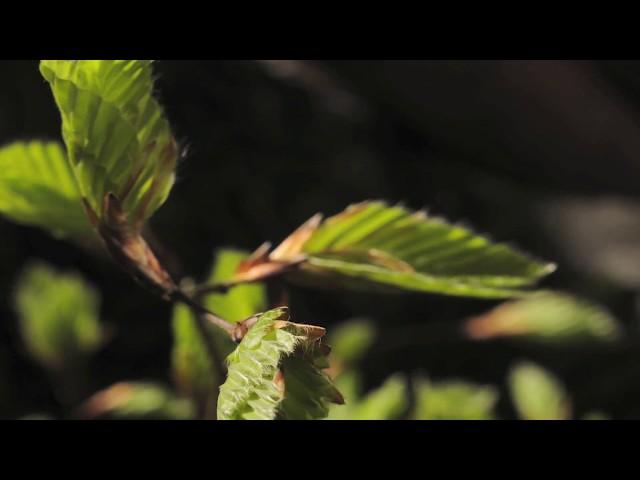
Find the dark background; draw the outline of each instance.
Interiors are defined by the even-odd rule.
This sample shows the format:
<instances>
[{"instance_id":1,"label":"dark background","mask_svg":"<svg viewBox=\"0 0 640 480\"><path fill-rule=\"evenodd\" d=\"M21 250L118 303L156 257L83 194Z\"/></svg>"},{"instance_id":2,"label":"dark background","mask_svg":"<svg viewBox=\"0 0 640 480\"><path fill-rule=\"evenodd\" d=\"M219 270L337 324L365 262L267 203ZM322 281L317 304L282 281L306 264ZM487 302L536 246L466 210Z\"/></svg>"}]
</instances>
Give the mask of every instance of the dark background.
<instances>
[{"instance_id":1,"label":"dark background","mask_svg":"<svg viewBox=\"0 0 640 480\"><path fill-rule=\"evenodd\" d=\"M426 372L435 379L454 377L504 386L505 373L515 359L532 358L563 379L571 393L578 415L597 408L616 418L640 418L640 353L637 292L640 285L640 208L638 200L640 173L640 61L158 61L158 95L187 154L178 171L178 181L169 200L150 221L178 273L204 279L216 248L230 245L252 250L265 240L277 242L315 212L336 213L352 202L380 198L437 213L556 263L560 268L543 285L578 294L607 306L626 328L626 340L614 347L549 348L504 341L473 343L458 334L461 320L491 308L495 302L410 294L387 296L291 289L291 308L296 321L329 326L359 315L373 319L381 328L380 338L363 367L367 385L375 385L394 371ZM92 359L87 394L121 380L152 379L169 382L170 307L137 286L109 261L35 230L0 219L0 418L16 418L33 412L62 413L45 373L24 353L13 308L13 283L28 260L40 258L58 266L81 271L102 292L102 320L115 328L112 340ZM48 87L39 74L37 61L0 61L0 143L33 138L60 138L60 120ZM499 407L503 417L514 414L504 394Z\"/></svg>"}]
</instances>

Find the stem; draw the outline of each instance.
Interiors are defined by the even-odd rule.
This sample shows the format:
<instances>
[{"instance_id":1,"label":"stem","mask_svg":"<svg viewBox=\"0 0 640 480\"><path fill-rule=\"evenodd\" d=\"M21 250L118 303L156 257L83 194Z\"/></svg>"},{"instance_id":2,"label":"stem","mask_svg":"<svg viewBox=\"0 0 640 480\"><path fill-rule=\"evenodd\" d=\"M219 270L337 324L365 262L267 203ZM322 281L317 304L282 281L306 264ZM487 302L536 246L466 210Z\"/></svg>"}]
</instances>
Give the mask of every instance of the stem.
<instances>
[{"instance_id":1,"label":"stem","mask_svg":"<svg viewBox=\"0 0 640 480\"><path fill-rule=\"evenodd\" d=\"M222 329L231 336L233 337L233 333L235 328L234 324L223 319L196 302L191 297L181 290L177 290L173 295L173 300L183 302L193 310L197 317L205 320L213 324Z\"/></svg>"}]
</instances>

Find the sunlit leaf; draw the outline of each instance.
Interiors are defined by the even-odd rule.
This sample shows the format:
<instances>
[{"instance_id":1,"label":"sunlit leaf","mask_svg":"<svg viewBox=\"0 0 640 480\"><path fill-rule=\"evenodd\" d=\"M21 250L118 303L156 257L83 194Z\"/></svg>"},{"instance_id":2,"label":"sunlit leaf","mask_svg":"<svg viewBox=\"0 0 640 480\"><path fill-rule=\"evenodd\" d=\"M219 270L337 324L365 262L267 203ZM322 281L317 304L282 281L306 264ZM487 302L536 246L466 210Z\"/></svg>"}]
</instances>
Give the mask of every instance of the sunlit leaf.
<instances>
[{"instance_id":1,"label":"sunlit leaf","mask_svg":"<svg viewBox=\"0 0 640 480\"><path fill-rule=\"evenodd\" d=\"M419 420L489 420L494 418L494 408L498 398L498 391L492 386L482 386L460 381L446 381L433 383L426 379L418 378L415 382L415 405L412 417Z\"/></svg>"},{"instance_id":2,"label":"sunlit leaf","mask_svg":"<svg viewBox=\"0 0 640 480\"><path fill-rule=\"evenodd\" d=\"M322 405L328 402L340 402L342 398L321 372L321 368L329 365L322 359L328 352L321 342L325 330L319 327L290 323L287 308L278 308L262 314L246 334L236 349L228 358L228 378L220 389L218 404L218 419L262 419L312 417L321 414L326 415L327 408ZM280 406L288 396L286 409ZM293 389L290 397L288 390ZM293 360L287 358L299 356Z\"/></svg>"},{"instance_id":3,"label":"sunlit leaf","mask_svg":"<svg viewBox=\"0 0 640 480\"><path fill-rule=\"evenodd\" d=\"M119 382L95 394L79 407L77 414L82 418L94 418L103 417L117 419L145 419L168 420L179 420L192 419L194 415L194 410L190 401L176 396L164 386L148 382Z\"/></svg>"},{"instance_id":4,"label":"sunlit leaf","mask_svg":"<svg viewBox=\"0 0 640 480\"><path fill-rule=\"evenodd\" d=\"M178 150L163 110L153 96L152 62L148 60L41 60L40 71L50 85L62 118L62 131L68 154L82 196L99 219L104 222L103 202L107 193L112 193L118 198L133 228L138 230L144 221L165 201L174 182L174 171L178 155Z\"/></svg>"},{"instance_id":5,"label":"sunlit leaf","mask_svg":"<svg viewBox=\"0 0 640 480\"><path fill-rule=\"evenodd\" d=\"M60 368L92 353L100 346L103 340L103 331L98 321L100 297L95 290L76 274L70 273L60 273L43 264L34 264L27 268L18 282L16 297L16 306L20 320L20 326L24 340L31 354L44 365L50 368Z\"/></svg>"},{"instance_id":6,"label":"sunlit leaf","mask_svg":"<svg viewBox=\"0 0 640 480\"><path fill-rule=\"evenodd\" d=\"M47 229L56 236L72 236L77 237L94 236L91 227L85 216L77 186L62 146L56 142L17 142L0 148L0 213L18 223Z\"/></svg>"},{"instance_id":7,"label":"sunlit leaf","mask_svg":"<svg viewBox=\"0 0 640 480\"><path fill-rule=\"evenodd\" d=\"M506 303L481 316L474 318L467 322L465 329L469 336L476 339L482 339L506 336L549 342L610 341L620 337L622 331L616 320L605 310L595 305L568 295L550 292L540 292L523 299Z\"/></svg>"},{"instance_id":8,"label":"sunlit leaf","mask_svg":"<svg viewBox=\"0 0 640 480\"><path fill-rule=\"evenodd\" d=\"M571 403L560 381L550 373L542 368L530 362L522 362L513 367L509 375L509 385L513 402L521 419L530 420L562 420L571 418Z\"/></svg>"},{"instance_id":9,"label":"sunlit leaf","mask_svg":"<svg viewBox=\"0 0 640 480\"><path fill-rule=\"evenodd\" d=\"M256 272L281 272L288 265L292 266L289 278L293 281L320 287L340 286L357 289L410 290L460 296L499 298L523 295L523 288L532 286L542 277L553 271L554 265L540 262L504 244L497 244L463 227L450 224L439 218L429 216L423 212L412 212L401 206L389 206L380 200L352 205L343 212L322 222L316 215L297 230L270 254L265 254L248 269L243 269L235 274L237 278L256 279Z\"/></svg>"}]
</instances>

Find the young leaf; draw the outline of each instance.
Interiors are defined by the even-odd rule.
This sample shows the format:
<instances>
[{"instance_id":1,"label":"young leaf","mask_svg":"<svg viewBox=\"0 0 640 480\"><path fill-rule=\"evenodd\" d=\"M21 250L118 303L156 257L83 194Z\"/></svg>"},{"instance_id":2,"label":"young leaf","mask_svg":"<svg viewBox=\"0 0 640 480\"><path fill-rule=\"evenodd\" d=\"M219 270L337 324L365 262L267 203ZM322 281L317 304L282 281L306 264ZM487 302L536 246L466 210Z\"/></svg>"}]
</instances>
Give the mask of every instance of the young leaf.
<instances>
[{"instance_id":1,"label":"young leaf","mask_svg":"<svg viewBox=\"0 0 640 480\"><path fill-rule=\"evenodd\" d=\"M62 131L68 154L82 196L100 222L108 223L103 206L108 194L113 194L121 205L132 228L138 231L143 224L166 199L174 182L174 171L178 156L178 150L163 110L153 96L152 62L148 60L41 60L40 71L50 85L62 118Z\"/></svg>"},{"instance_id":2,"label":"young leaf","mask_svg":"<svg viewBox=\"0 0 640 480\"><path fill-rule=\"evenodd\" d=\"M228 358L228 378L221 387L218 402L218 419L268 419L296 417L316 418L327 411L321 406L329 402L342 402L342 397L319 370L327 365L320 360L328 353L320 342L325 330L315 326L295 324L288 321L288 309L278 308L262 314L246 334L236 349ZM285 363L286 358L295 355L300 358ZM286 408L280 406L288 396Z\"/></svg>"},{"instance_id":3,"label":"young leaf","mask_svg":"<svg viewBox=\"0 0 640 480\"><path fill-rule=\"evenodd\" d=\"M571 418L571 403L560 381L544 369L530 362L522 362L513 367L509 375L509 385L513 402L521 419L528 420L563 420Z\"/></svg>"},{"instance_id":4,"label":"young leaf","mask_svg":"<svg viewBox=\"0 0 640 480\"><path fill-rule=\"evenodd\" d=\"M69 273L59 273L44 264L34 264L26 269L18 283L16 298L16 305L20 320L20 326L25 343L34 358L48 368L57 369L88 355L97 349L103 341L103 331L98 320L100 298L97 292L77 275Z\"/></svg>"},{"instance_id":5,"label":"young leaf","mask_svg":"<svg viewBox=\"0 0 640 480\"><path fill-rule=\"evenodd\" d=\"M469 336L476 339L484 339L505 336L523 338L538 341L562 343L588 341L613 341L620 337L621 330L616 320L606 311L593 304L565 294L550 292L539 292L522 299L503 304L484 315L473 318L466 323L465 329Z\"/></svg>"},{"instance_id":6,"label":"young leaf","mask_svg":"<svg viewBox=\"0 0 640 480\"><path fill-rule=\"evenodd\" d=\"M256 252L251 264L239 269L235 279L250 280L261 277L256 272L265 276L290 270L289 279L316 286L343 286L353 288L397 289L476 297L501 298L522 295L522 288L531 286L554 269L553 265L539 262L503 244L496 244L462 227L449 224L438 218L428 216L423 212L411 212L400 206L391 207L380 201L353 204L343 212L324 221L316 215L297 230L270 254L262 250Z\"/></svg>"},{"instance_id":7,"label":"young leaf","mask_svg":"<svg viewBox=\"0 0 640 480\"><path fill-rule=\"evenodd\" d=\"M489 420L494 418L493 410L498 399L498 392L492 386L480 386L464 382L454 381L432 383L426 379L419 378L415 382L415 391L416 401L412 418L419 420Z\"/></svg>"},{"instance_id":8,"label":"young leaf","mask_svg":"<svg viewBox=\"0 0 640 480\"><path fill-rule=\"evenodd\" d=\"M105 417L115 419L144 419L167 420L179 420L192 419L194 415L194 410L192 405L188 400L177 397L164 386L148 382L119 382L95 394L79 407L77 413L79 417L87 418Z\"/></svg>"},{"instance_id":9,"label":"young leaf","mask_svg":"<svg viewBox=\"0 0 640 480\"><path fill-rule=\"evenodd\" d=\"M163 111L153 96L152 62L145 60L41 60L40 71L50 85L62 118L62 131L70 164L73 170L87 216L103 240L112 257L144 286L170 300L178 290L172 278L157 259L141 234L144 223L166 199L174 182L178 150Z\"/></svg>"},{"instance_id":10,"label":"young leaf","mask_svg":"<svg viewBox=\"0 0 640 480\"><path fill-rule=\"evenodd\" d=\"M56 236L61 237L65 236L84 237L93 235L91 227L84 214L78 189L71 169L62 146L56 142L34 142L20 142L13 143L0 149L0 213L18 223L47 229Z\"/></svg>"}]
</instances>

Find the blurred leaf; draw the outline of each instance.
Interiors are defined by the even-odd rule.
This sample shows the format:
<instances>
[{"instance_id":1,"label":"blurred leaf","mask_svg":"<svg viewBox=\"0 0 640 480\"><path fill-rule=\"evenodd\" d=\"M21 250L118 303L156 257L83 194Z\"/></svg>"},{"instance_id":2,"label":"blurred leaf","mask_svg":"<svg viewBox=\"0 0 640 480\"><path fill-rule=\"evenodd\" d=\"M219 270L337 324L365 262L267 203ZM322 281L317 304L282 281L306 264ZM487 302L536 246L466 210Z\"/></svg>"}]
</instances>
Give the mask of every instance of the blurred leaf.
<instances>
[{"instance_id":1,"label":"blurred leaf","mask_svg":"<svg viewBox=\"0 0 640 480\"><path fill-rule=\"evenodd\" d=\"M358 289L400 289L462 296L500 298L523 295L521 287L530 287L541 278L554 270L554 265L539 262L503 244L495 244L463 227L452 225L436 217L429 217L423 212L411 212L400 206L389 207L385 202L375 201L352 205L343 212L320 223L320 217L316 215L297 230L269 255L259 249L253 256L252 263L238 273L235 278L248 280L282 272L288 267L290 280L320 287L341 286Z\"/></svg>"},{"instance_id":2,"label":"blurred leaf","mask_svg":"<svg viewBox=\"0 0 640 480\"><path fill-rule=\"evenodd\" d=\"M219 386L223 381L213 363L217 359L212 359L191 310L181 303L174 306L173 321L174 339L172 357L172 370L174 378L181 392L193 398L202 408L215 407ZM261 284L235 286L226 293L209 294L205 299L205 305L217 314L230 321L237 321L245 319L257 311L264 311L267 307L266 288ZM224 282L232 277L236 267L247 255L245 252L224 249L219 251L208 280L209 283ZM211 325L207 325L209 336L214 342L220 359L224 359L234 350L235 345L226 333Z\"/></svg>"},{"instance_id":3,"label":"blurred leaf","mask_svg":"<svg viewBox=\"0 0 640 480\"><path fill-rule=\"evenodd\" d=\"M408 406L407 386L405 378L400 374L396 374L390 377L379 387L361 398L357 398L356 392L359 388L357 384L357 375L351 372L346 373L339 378L346 378L347 391L342 390L343 382L337 381L337 385L345 395L345 405L332 405L328 419L333 420L389 420L398 418Z\"/></svg>"},{"instance_id":4,"label":"blurred leaf","mask_svg":"<svg viewBox=\"0 0 640 480\"><path fill-rule=\"evenodd\" d=\"M95 394L82 405L77 412L80 417L88 418L105 417L117 419L141 419L174 420L192 419L194 415L193 407L190 401L176 396L164 386L146 382L120 382Z\"/></svg>"},{"instance_id":5,"label":"blurred leaf","mask_svg":"<svg viewBox=\"0 0 640 480\"><path fill-rule=\"evenodd\" d=\"M205 304L209 309L228 321L237 322L244 320L257 312L262 312L268 308L268 303L265 284L256 283L235 286L225 293L214 293L207 296ZM232 279L238 266L249 256L247 252L229 249L222 249L218 251L214 265L208 280L212 284L223 283Z\"/></svg>"},{"instance_id":6,"label":"blurred leaf","mask_svg":"<svg viewBox=\"0 0 640 480\"><path fill-rule=\"evenodd\" d=\"M24 340L33 357L48 368L58 369L95 351L103 342L103 331L98 321L100 299L99 294L78 275L71 273L60 273L43 264L34 264L26 268L18 283L16 298L16 306L20 319L20 326Z\"/></svg>"},{"instance_id":7,"label":"blurred leaf","mask_svg":"<svg viewBox=\"0 0 640 480\"><path fill-rule=\"evenodd\" d=\"M426 379L418 378L415 382L415 405L412 417L418 420L487 420L494 419L494 408L498 398L498 391L492 386L481 386L459 381L449 381L433 383Z\"/></svg>"},{"instance_id":8,"label":"blurred leaf","mask_svg":"<svg viewBox=\"0 0 640 480\"><path fill-rule=\"evenodd\" d=\"M268 419L296 417L314 417L326 414L327 408L323 406L329 401L338 402L342 400L337 391L320 369L327 366L324 356L328 353L320 342L325 330L319 327L290 323L287 308L278 308L262 314L246 334L236 349L228 358L228 378L221 387L218 402L218 419ZM285 359L295 355L300 357L285 363ZM286 409L280 407L286 395L287 399ZM292 388L291 396L288 388Z\"/></svg>"},{"instance_id":9,"label":"blurred leaf","mask_svg":"<svg viewBox=\"0 0 640 480\"><path fill-rule=\"evenodd\" d=\"M218 387L223 381L213 363L216 359L211 358L205 341L199 329L193 314L187 305L175 304L172 317L173 330L172 367L172 375L180 392L192 398L208 417L213 415L216 411L210 412L209 408L215 408L216 399L218 394ZM209 329L210 337L214 342L220 359L225 358L233 349L233 343L227 334L221 333L215 326L205 325Z\"/></svg>"},{"instance_id":10,"label":"blurred leaf","mask_svg":"<svg viewBox=\"0 0 640 480\"><path fill-rule=\"evenodd\" d=\"M560 381L544 369L530 362L522 362L513 367L509 375L509 385L513 402L521 419L530 420L562 420L571 418L571 403Z\"/></svg>"},{"instance_id":11,"label":"blurred leaf","mask_svg":"<svg viewBox=\"0 0 640 480\"><path fill-rule=\"evenodd\" d=\"M330 336L330 343L332 348L331 357L336 359L342 364L352 364L361 359L364 354L370 347L375 339L376 335L375 327L369 321L362 319L355 319L343 323L334 328Z\"/></svg>"},{"instance_id":12,"label":"blurred leaf","mask_svg":"<svg viewBox=\"0 0 640 480\"><path fill-rule=\"evenodd\" d=\"M534 340L553 342L588 341L611 341L620 337L621 330L616 320L605 310L593 304L568 295L550 292L540 292L519 300L503 304L484 315L471 319L464 327L471 338L481 339L505 336L521 337Z\"/></svg>"},{"instance_id":13,"label":"blurred leaf","mask_svg":"<svg viewBox=\"0 0 640 480\"><path fill-rule=\"evenodd\" d=\"M0 213L16 222L46 229L56 236L72 236L81 237L94 235L91 226L87 220L83 211L79 192L62 146L56 142L34 142L16 142L0 149Z\"/></svg>"},{"instance_id":14,"label":"blurred leaf","mask_svg":"<svg viewBox=\"0 0 640 480\"><path fill-rule=\"evenodd\" d=\"M174 171L178 156L178 150L163 111L153 96L152 60L41 60L40 71L50 85L62 118L62 131L68 154L81 193L99 219L103 220L103 200L110 191L118 198L134 229L139 229L141 225L166 199L174 182Z\"/></svg>"}]
</instances>

